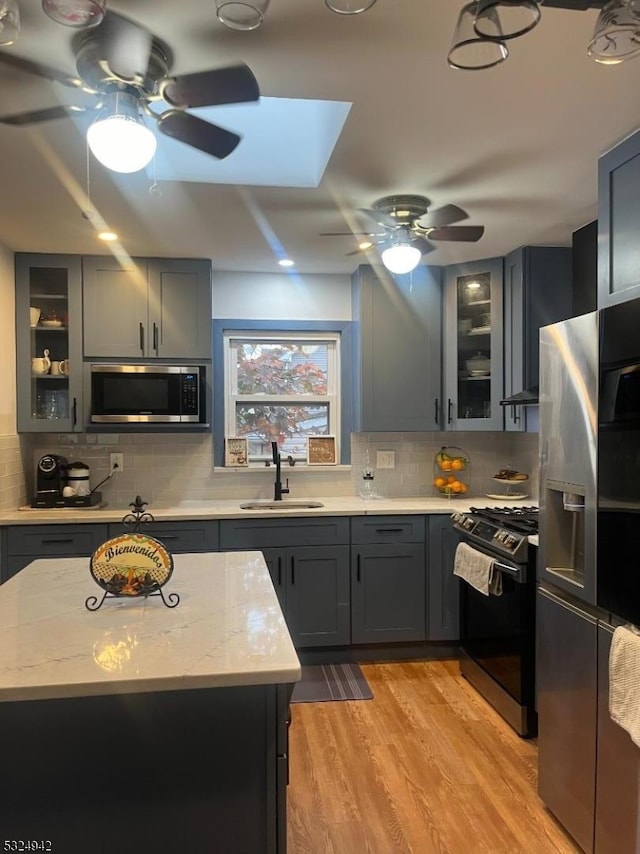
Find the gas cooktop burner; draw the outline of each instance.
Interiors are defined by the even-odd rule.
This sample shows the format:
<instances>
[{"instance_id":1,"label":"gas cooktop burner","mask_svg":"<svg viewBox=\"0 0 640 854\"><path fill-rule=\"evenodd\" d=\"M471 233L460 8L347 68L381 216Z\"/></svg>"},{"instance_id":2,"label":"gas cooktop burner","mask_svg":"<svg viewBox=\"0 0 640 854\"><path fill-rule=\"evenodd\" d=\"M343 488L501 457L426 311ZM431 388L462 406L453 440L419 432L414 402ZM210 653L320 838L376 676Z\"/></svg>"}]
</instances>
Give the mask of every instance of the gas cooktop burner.
<instances>
[{"instance_id":1,"label":"gas cooktop burner","mask_svg":"<svg viewBox=\"0 0 640 854\"><path fill-rule=\"evenodd\" d=\"M486 519L507 529L527 534L534 534L538 532L538 507L534 506L521 506L517 507L506 506L508 507L484 508L479 508L471 507L470 512L472 516Z\"/></svg>"}]
</instances>

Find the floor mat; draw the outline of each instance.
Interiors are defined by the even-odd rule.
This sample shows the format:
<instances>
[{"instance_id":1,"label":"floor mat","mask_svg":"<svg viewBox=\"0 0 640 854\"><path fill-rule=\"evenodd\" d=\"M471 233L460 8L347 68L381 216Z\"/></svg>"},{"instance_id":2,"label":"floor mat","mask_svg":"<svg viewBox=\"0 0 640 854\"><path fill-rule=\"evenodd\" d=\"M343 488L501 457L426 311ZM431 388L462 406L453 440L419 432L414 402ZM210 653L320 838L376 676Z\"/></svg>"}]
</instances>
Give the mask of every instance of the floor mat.
<instances>
[{"instance_id":1,"label":"floor mat","mask_svg":"<svg viewBox=\"0 0 640 854\"><path fill-rule=\"evenodd\" d=\"M302 677L300 682L296 683L291 700L292 703L300 703L372 699L373 695L358 664L326 664L302 666Z\"/></svg>"}]
</instances>

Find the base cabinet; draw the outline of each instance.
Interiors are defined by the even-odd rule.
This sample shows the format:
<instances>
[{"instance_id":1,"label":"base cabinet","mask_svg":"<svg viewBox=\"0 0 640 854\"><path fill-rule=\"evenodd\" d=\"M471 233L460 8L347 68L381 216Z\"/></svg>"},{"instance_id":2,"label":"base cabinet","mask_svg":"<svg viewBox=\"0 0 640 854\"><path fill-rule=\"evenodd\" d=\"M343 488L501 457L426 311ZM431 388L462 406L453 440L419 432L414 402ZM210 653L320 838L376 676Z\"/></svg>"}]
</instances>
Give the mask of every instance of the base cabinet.
<instances>
[{"instance_id":1,"label":"base cabinet","mask_svg":"<svg viewBox=\"0 0 640 854\"><path fill-rule=\"evenodd\" d=\"M427 638L431 641L458 641L460 637L460 582L458 577L453 575L455 553L459 540L453 528L449 515L433 515L428 517L428 559L429 571L428 576L427 609L428 617Z\"/></svg>"},{"instance_id":2,"label":"base cabinet","mask_svg":"<svg viewBox=\"0 0 640 854\"><path fill-rule=\"evenodd\" d=\"M97 547L108 538L108 524L87 524L67 525L51 524L41 525L11 526L0 529L0 582L4 582L35 560L43 558L74 557L90 556Z\"/></svg>"},{"instance_id":3,"label":"base cabinet","mask_svg":"<svg viewBox=\"0 0 640 854\"><path fill-rule=\"evenodd\" d=\"M351 598L352 617L351 642L357 644L424 640L426 623L425 606L425 557L423 544L372 544L353 546L351 550Z\"/></svg>"}]
</instances>

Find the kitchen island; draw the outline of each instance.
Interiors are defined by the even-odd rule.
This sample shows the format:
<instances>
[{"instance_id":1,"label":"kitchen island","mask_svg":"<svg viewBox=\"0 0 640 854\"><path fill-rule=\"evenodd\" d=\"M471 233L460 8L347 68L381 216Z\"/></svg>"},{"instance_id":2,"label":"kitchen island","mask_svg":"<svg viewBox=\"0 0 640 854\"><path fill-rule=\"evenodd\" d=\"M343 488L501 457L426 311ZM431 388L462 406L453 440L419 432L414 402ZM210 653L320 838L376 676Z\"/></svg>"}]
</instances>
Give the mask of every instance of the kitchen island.
<instances>
[{"instance_id":1,"label":"kitchen island","mask_svg":"<svg viewBox=\"0 0 640 854\"><path fill-rule=\"evenodd\" d=\"M291 687L300 677L300 667L264 559L259 552L176 555L174 572L164 591L181 596L177 608L166 608L159 596L142 599L107 599L99 611L87 611L84 600L101 592L90 575L87 558L38 559L0 588L0 845L15 839L19 845L5 850L48 850L65 854L127 854L139 851L198 854L257 854L286 851L287 713ZM20 840L52 843L40 849L20 847Z\"/></svg>"}]
</instances>

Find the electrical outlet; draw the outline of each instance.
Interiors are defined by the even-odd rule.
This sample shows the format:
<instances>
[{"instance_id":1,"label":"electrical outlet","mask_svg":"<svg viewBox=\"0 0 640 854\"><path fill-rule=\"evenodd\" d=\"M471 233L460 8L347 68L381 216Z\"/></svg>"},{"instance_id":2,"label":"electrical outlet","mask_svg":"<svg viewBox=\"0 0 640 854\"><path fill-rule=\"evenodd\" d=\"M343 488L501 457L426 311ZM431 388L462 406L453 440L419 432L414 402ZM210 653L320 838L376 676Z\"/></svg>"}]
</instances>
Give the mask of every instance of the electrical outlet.
<instances>
[{"instance_id":1,"label":"electrical outlet","mask_svg":"<svg viewBox=\"0 0 640 854\"><path fill-rule=\"evenodd\" d=\"M377 451L376 467L379 469L395 469L395 451Z\"/></svg>"},{"instance_id":2,"label":"electrical outlet","mask_svg":"<svg viewBox=\"0 0 640 854\"><path fill-rule=\"evenodd\" d=\"M110 453L110 469L112 473L115 469L121 473L124 469L124 453Z\"/></svg>"}]
</instances>

